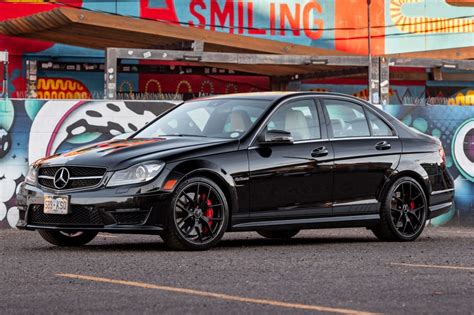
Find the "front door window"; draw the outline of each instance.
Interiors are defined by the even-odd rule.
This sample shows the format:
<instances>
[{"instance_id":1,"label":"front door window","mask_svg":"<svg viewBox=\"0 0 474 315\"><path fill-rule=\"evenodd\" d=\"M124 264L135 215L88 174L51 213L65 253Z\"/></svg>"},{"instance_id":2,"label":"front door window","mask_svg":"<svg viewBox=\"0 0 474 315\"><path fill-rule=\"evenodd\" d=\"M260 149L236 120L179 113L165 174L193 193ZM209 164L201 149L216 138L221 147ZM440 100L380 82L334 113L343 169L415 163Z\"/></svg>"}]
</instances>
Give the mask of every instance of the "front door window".
<instances>
[{"instance_id":1,"label":"front door window","mask_svg":"<svg viewBox=\"0 0 474 315\"><path fill-rule=\"evenodd\" d=\"M267 125L266 130L282 130L290 132L292 134L294 141L298 141L315 139L319 139L321 136L318 116L314 101L311 99L302 99L304 100L299 100L286 104L279 108L275 114L272 117Z\"/></svg>"}]
</instances>

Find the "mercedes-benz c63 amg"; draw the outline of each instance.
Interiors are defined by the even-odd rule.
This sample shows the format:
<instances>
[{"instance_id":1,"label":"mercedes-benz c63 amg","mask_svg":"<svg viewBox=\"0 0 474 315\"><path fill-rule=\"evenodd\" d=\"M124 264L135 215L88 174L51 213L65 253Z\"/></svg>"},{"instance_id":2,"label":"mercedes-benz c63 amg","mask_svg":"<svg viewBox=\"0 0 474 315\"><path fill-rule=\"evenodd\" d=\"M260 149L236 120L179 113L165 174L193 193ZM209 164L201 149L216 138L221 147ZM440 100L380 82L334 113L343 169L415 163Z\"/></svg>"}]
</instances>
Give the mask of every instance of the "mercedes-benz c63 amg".
<instances>
[{"instance_id":1,"label":"mercedes-benz c63 amg","mask_svg":"<svg viewBox=\"0 0 474 315\"><path fill-rule=\"evenodd\" d=\"M166 112L143 128L125 139L104 142L43 158L32 164L16 198L20 214L19 228L38 231L45 240L55 245L74 246L86 244L100 232L157 234L173 249L198 250L207 249L218 243L226 231L255 231L267 238L291 238L302 229L345 227L367 227L382 241L413 241L420 235L429 219L447 212L451 208L454 192L452 178L447 170L444 151L439 140L411 129L378 108L358 99L338 94L310 93L267 93L227 95L189 101Z\"/></svg>"}]
</instances>

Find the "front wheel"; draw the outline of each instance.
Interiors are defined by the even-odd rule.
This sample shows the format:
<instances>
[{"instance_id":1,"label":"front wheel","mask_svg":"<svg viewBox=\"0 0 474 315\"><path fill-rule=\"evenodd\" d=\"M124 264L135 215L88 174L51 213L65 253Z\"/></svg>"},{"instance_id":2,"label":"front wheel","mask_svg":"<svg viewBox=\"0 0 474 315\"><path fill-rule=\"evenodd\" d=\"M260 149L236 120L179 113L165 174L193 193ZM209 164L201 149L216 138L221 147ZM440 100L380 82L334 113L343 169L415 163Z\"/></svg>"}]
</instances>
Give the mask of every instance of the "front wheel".
<instances>
[{"instance_id":1,"label":"front wheel","mask_svg":"<svg viewBox=\"0 0 474 315\"><path fill-rule=\"evenodd\" d=\"M402 177L393 183L386 195L384 203L381 210L381 219L378 225L371 229L376 237L385 241L411 241L416 240L423 231L427 218L428 208L427 199L423 189L417 181L409 177Z\"/></svg>"},{"instance_id":2,"label":"front wheel","mask_svg":"<svg viewBox=\"0 0 474 315\"><path fill-rule=\"evenodd\" d=\"M61 231L57 231L39 230L38 232L43 239L52 244L58 246L81 246L86 244L93 240L97 236L98 232L82 231L69 232Z\"/></svg>"},{"instance_id":3,"label":"front wheel","mask_svg":"<svg viewBox=\"0 0 474 315\"><path fill-rule=\"evenodd\" d=\"M161 236L168 247L177 250L206 250L217 244L223 236L228 224L229 216L229 211L227 199L221 188L214 182L209 179L202 177L194 177L184 181L179 185L173 195L170 207L168 210L167 222L165 231Z\"/></svg>"}]
</instances>

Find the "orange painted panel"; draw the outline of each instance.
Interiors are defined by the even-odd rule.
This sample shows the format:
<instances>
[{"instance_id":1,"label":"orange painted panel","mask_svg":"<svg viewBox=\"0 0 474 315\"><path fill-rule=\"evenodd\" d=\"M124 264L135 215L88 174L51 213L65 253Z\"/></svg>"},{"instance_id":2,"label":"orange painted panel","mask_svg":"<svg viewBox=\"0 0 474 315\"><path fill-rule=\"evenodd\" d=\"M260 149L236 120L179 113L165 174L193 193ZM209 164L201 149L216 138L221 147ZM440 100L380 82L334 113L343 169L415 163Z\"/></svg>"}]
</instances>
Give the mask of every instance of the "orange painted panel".
<instances>
[{"instance_id":1,"label":"orange painted panel","mask_svg":"<svg viewBox=\"0 0 474 315\"><path fill-rule=\"evenodd\" d=\"M38 98L47 99L90 99L91 95L87 88L83 83L73 79L57 78L39 78L38 81L37 90Z\"/></svg>"},{"instance_id":2,"label":"orange painted panel","mask_svg":"<svg viewBox=\"0 0 474 315\"><path fill-rule=\"evenodd\" d=\"M474 7L474 0L446 0L447 3L451 5L460 6L470 6Z\"/></svg>"},{"instance_id":3,"label":"orange painted panel","mask_svg":"<svg viewBox=\"0 0 474 315\"><path fill-rule=\"evenodd\" d=\"M335 15L336 41L335 46L337 50L347 51L360 54L367 54L368 50L368 33L367 4L367 0L335 0ZM372 0L371 9L371 22L372 54L377 55L385 54L385 42L384 38L385 32L384 28L385 22L385 0Z\"/></svg>"}]
</instances>

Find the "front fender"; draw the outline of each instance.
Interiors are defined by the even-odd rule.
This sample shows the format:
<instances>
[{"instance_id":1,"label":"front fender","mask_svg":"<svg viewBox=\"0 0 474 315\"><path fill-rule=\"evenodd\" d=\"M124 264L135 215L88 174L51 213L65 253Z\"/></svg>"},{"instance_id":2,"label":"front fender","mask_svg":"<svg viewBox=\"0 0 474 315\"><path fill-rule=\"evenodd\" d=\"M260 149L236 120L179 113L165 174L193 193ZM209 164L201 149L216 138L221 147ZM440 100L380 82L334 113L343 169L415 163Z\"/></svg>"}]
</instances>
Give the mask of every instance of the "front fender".
<instances>
[{"instance_id":1,"label":"front fender","mask_svg":"<svg viewBox=\"0 0 474 315\"><path fill-rule=\"evenodd\" d=\"M232 209L238 209L238 196L235 182L229 172L228 172L218 165L209 161L203 160L192 160L190 161L184 161L166 166L170 170L164 182L166 186L167 181L176 181L172 188L168 191L174 192L181 182L182 182L188 178L195 176L203 176L215 181L224 192Z\"/></svg>"}]
</instances>

